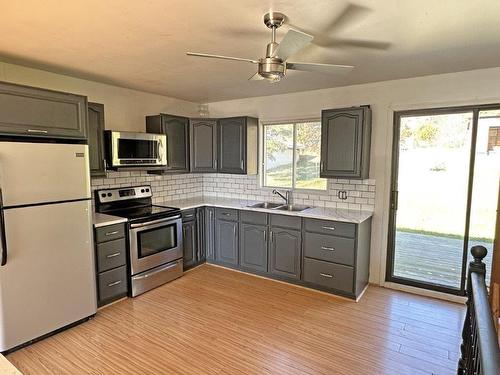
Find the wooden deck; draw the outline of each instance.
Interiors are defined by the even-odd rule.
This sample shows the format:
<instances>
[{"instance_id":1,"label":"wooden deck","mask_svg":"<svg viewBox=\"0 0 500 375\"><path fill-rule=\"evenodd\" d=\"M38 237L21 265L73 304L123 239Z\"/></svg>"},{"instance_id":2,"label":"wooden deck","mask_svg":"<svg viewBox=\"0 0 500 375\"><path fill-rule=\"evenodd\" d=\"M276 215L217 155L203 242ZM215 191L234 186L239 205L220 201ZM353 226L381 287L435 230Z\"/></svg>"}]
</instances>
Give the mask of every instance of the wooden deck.
<instances>
[{"instance_id":1,"label":"wooden deck","mask_svg":"<svg viewBox=\"0 0 500 375\"><path fill-rule=\"evenodd\" d=\"M397 231L396 237L395 275L402 277L458 288L460 284L462 264L463 244L463 240L446 237ZM486 279L489 283L492 263L492 258L493 244L485 242L471 240L469 243L469 248L475 245L484 245L488 250L488 255L484 260L487 266L487 274ZM469 258L468 262L472 260L469 252Z\"/></svg>"},{"instance_id":2,"label":"wooden deck","mask_svg":"<svg viewBox=\"0 0 500 375\"><path fill-rule=\"evenodd\" d=\"M371 286L359 303L326 294L209 265L204 265L187 273L181 278L136 298L124 300L102 310L90 321L11 354L7 358L25 374L323 374L455 374L465 306Z\"/></svg>"}]
</instances>

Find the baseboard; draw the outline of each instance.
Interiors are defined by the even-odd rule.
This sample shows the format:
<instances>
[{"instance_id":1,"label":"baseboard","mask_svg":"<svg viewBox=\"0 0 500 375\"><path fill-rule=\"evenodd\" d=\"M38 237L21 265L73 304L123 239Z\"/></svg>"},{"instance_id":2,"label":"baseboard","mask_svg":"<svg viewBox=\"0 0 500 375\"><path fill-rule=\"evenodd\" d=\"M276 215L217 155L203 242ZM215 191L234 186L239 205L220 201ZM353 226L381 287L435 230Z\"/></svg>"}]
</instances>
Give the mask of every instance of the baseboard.
<instances>
[{"instance_id":1,"label":"baseboard","mask_svg":"<svg viewBox=\"0 0 500 375\"><path fill-rule=\"evenodd\" d=\"M426 297L429 297L446 301L451 302L463 304L467 301L466 297L449 294L415 287L396 283L390 282L384 282L382 287L389 289L401 291L409 293Z\"/></svg>"}]
</instances>

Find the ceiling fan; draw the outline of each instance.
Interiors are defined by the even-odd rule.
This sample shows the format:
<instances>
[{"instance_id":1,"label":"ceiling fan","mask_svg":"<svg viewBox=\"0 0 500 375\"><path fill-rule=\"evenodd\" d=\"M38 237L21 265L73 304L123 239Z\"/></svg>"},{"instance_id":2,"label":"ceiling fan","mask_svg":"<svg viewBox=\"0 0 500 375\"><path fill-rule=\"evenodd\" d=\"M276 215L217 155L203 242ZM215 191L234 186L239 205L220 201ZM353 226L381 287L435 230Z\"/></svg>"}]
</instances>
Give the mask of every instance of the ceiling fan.
<instances>
[{"instance_id":1,"label":"ceiling fan","mask_svg":"<svg viewBox=\"0 0 500 375\"><path fill-rule=\"evenodd\" d=\"M337 73L351 70L354 66L314 63L292 62L287 59L311 43L313 39L312 35L290 28L283 38L280 43L276 42L276 29L284 24L286 17L283 13L275 12L271 12L264 15L264 22L267 27L271 29L271 42L267 44L266 52L266 56L257 60L211 54L187 52L187 55L191 56L239 61L247 62L258 65L258 70L256 74L249 78L249 80L267 80L273 82L277 82L285 77L287 70L294 70L324 73Z\"/></svg>"}]
</instances>

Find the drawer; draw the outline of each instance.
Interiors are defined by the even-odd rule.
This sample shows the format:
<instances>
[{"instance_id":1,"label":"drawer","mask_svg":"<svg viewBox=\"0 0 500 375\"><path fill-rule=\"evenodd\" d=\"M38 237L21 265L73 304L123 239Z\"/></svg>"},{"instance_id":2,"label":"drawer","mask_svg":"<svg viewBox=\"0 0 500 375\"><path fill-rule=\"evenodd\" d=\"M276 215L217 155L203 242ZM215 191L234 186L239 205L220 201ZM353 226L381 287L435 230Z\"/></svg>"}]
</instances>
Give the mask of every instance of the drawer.
<instances>
[{"instance_id":1,"label":"drawer","mask_svg":"<svg viewBox=\"0 0 500 375\"><path fill-rule=\"evenodd\" d=\"M99 300L103 301L121 297L127 293L127 275L126 268L127 267L123 266L118 268L98 274L98 286Z\"/></svg>"},{"instance_id":2,"label":"drawer","mask_svg":"<svg viewBox=\"0 0 500 375\"><path fill-rule=\"evenodd\" d=\"M247 223L259 225L267 225L267 214L265 213L242 210L240 213L241 219L242 222Z\"/></svg>"},{"instance_id":3,"label":"drawer","mask_svg":"<svg viewBox=\"0 0 500 375\"><path fill-rule=\"evenodd\" d=\"M303 281L320 286L346 292L352 294L353 292L353 276L354 272L353 267L346 266L314 259L304 258Z\"/></svg>"},{"instance_id":4,"label":"drawer","mask_svg":"<svg viewBox=\"0 0 500 375\"><path fill-rule=\"evenodd\" d=\"M217 208L216 209L216 218L219 219L230 221L238 221L238 210L233 209Z\"/></svg>"},{"instance_id":5,"label":"drawer","mask_svg":"<svg viewBox=\"0 0 500 375\"><path fill-rule=\"evenodd\" d=\"M181 212L182 220L183 222L187 221L191 221L196 219L196 213L195 209L187 209L189 210L184 210Z\"/></svg>"},{"instance_id":6,"label":"drawer","mask_svg":"<svg viewBox=\"0 0 500 375\"><path fill-rule=\"evenodd\" d=\"M338 236L342 236L351 238L355 238L356 228L356 224L333 221L312 219L305 219L305 230L307 231L320 233Z\"/></svg>"},{"instance_id":7,"label":"drawer","mask_svg":"<svg viewBox=\"0 0 500 375\"><path fill-rule=\"evenodd\" d=\"M354 265L355 245L355 240L348 238L306 232L304 238L304 243L303 247L304 251L304 256L306 257L353 266Z\"/></svg>"},{"instance_id":8,"label":"drawer","mask_svg":"<svg viewBox=\"0 0 500 375\"><path fill-rule=\"evenodd\" d=\"M116 224L103 227L96 228L95 233L95 241L98 243L109 241L125 237L125 224L121 223L120 224Z\"/></svg>"},{"instance_id":9,"label":"drawer","mask_svg":"<svg viewBox=\"0 0 500 375\"><path fill-rule=\"evenodd\" d=\"M97 247L98 272L103 272L126 264L126 242L124 237L120 239L106 242L98 244L97 243Z\"/></svg>"},{"instance_id":10,"label":"drawer","mask_svg":"<svg viewBox=\"0 0 500 375\"><path fill-rule=\"evenodd\" d=\"M270 214L270 223L272 226L276 226L294 229L301 229L301 219L302 218L293 216L283 215L272 214L271 216Z\"/></svg>"}]
</instances>

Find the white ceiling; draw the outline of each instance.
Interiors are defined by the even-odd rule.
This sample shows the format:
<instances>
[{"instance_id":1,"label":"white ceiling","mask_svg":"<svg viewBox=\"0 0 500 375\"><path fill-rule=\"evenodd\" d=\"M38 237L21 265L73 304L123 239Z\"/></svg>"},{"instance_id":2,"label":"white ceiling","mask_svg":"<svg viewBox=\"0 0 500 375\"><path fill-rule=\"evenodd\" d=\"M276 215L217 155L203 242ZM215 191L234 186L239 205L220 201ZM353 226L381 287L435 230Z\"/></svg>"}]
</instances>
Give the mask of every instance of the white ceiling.
<instances>
[{"instance_id":1,"label":"white ceiling","mask_svg":"<svg viewBox=\"0 0 500 375\"><path fill-rule=\"evenodd\" d=\"M318 0L211 0L73 0L69 1L51 0L6 0L1 2L0 25L0 59L61 73L198 102L211 102L221 100L299 91L408 77L500 66L500 0L352 0L355 4L367 9L333 28L328 26L350 4L346 1ZM264 55L270 34L262 21L262 15L270 10L284 12L292 25L314 33L319 44L327 38L354 39L389 42L392 46L387 50L374 50L339 45L334 49L313 45L290 60L308 62L348 64L356 67L352 72L342 75L326 75L302 72L289 72L285 80L275 84L246 80L255 73L256 66L247 63L188 57L184 52L191 51L226 55L256 59ZM278 40L287 31L287 25L278 30Z\"/></svg>"}]
</instances>

